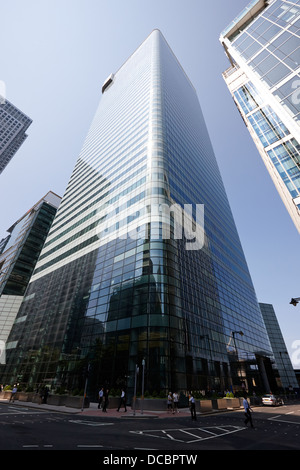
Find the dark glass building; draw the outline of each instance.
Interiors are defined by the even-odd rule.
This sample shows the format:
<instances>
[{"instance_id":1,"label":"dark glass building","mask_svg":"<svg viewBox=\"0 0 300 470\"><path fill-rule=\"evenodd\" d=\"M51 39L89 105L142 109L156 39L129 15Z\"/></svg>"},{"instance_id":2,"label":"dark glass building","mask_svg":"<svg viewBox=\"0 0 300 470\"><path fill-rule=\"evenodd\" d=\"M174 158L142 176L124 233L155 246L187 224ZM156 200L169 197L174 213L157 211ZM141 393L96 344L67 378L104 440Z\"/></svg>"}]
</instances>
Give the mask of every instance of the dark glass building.
<instances>
[{"instance_id":1,"label":"dark glass building","mask_svg":"<svg viewBox=\"0 0 300 470\"><path fill-rule=\"evenodd\" d=\"M286 345L276 315L273 305L265 303L259 303L260 307L266 327L276 363L279 376L277 379L278 387L281 391L288 391L292 389L298 389L299 387L294 369L286 347Z\"/></svg>"},{"instance_id":2,"label":"dark glass building","mask_svg":"<svg viewBox=\"0 0 300 470\"><path fill-rule=\"evenodd\" d=\"M29 384L46 383L52 387L83 388L86 370L89 365L89 394L94 395L101 384L116 388L126 386L130 396L133 390L136 366L145 361L145 389L150 392L199 390L254 389L270 390L269 383L274 380L272 351L218 167L195 90L160 31L154 30L116 73L109 76L102 86L102 98L26 293L28 299L21 307L19 315L26 320L15 324L9 339L15 347L7 355L6 380Z\"/></svg>"},{"instance_id":3,"label":"dark glass building","mask_svg":"<svg viewBox=\"0 0 300 470\"><path fill-rule=\"evenodd\" d=\"M61 198L50 191L33 206L7 230L8 236L0 242L0 340L6 343L11 329L23 299L27 287L35 267L37 261L59 205Z\"/></svg>"}]
</instances>

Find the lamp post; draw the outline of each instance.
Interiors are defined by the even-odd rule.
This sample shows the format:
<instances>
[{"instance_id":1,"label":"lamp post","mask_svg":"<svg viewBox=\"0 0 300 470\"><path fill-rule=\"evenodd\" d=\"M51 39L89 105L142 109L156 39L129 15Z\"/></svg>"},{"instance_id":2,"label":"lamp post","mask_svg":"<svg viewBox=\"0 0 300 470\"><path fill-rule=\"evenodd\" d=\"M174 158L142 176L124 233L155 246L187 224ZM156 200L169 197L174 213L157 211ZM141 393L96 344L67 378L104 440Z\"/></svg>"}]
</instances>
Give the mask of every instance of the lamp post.
<instances>
[{"instance_id":1,"label":"lamp post","mask_svg":"<svg viewBox=\"0 0 300 470\"><path fill-rule=\"evenodd\" d=\"M207 334L200 336L200 339L204 339L207 338L208 344L209 353L211 365L212 367L212 362L213 362L212 358L212 354L211 350L210 343L209 335ZM209 378L209 387L213 388L212 387L211 372L211 370L208 366Z\"/></svg>"},{"instance_id":2,"label":"lamp post","mask_svg":"<svg viewBox=\"0 0 300 470\"><path fill-rule=\"evenodd\" d=\"M88 363L85 373L85 384L83 398L82 405L82 409L81 411L85 410L84 409L84 406L86 395L88 380L90 369L90 363Z\"/></svg>"},{"instance_id":3,"label":"lamp post","mask_svg":"<svg viewBox=\"0 0 300 470\"><path fill-rule=\"evenodd\" d=\"M285 374L287 382L287 383L289 382L288 377L287 371L285 365L284 361L282 357L282 354L284 354L288 355L288 352L286 351L279 351L280 356L282 364Z\"/></svg>"},{"instance_id":4,"label":"lamp post","mask_svg":"<svg viewBox=\"0 0 300 470\"><path fill-rule=\"evenodd\" d=\"M236 334L240 334L238 335L242 336L244 335L243 331L239 330L241 331L233 331L231 332L234 344L235 351L237 358L237 364L238 362L238 352L236 344L235 335ZM238 365L236 370L237 374L238 376Z\"/></svg>"},{"instance_id":5,"label":"lamp post","mask_svg":"<svg viewBox=\"0 0 300 470\"><path fill-rule=\"evenodd\" d=\"M142 389L141 406L141 414L143 414L144 395L144 381L145 365L145 360L143 357L142 364Z\"/></svg>"},{"instance_id":6,"label":"lamp post","mask_svg":"<svg viewBox=\"0 0 300 470\"><path fill-rule=\"evenodd\" d=\"M137 364L136 363L135 372L135 377L134 394L134 411L133 413L135 417L136 409L136 394L137 380L137 376L139 372L139 368Z\"/></svg>"},{"instance_id":7,"label":"lamp post","mask_svg":"<svg viewBox=\"0 0 300 470\"><path fill-rule=\"evenodd\" d=\"M233 342L234 340L234 345L236 353L237 353L237 349L236 345L235 334L240 334L242 336L244 335L243 331L232 331L231 334L232 332Z\"/></svg>"}]
</instances>

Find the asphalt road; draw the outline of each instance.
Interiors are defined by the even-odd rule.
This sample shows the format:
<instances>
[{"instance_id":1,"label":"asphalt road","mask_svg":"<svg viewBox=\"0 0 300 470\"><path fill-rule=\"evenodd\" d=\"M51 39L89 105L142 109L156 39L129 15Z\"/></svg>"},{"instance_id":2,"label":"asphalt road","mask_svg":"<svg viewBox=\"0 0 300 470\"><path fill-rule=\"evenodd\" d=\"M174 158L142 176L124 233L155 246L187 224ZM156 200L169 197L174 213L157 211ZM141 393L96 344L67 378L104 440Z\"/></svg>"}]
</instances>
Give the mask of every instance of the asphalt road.
<instances>
[{"instance_id":1,"label":"asphalt road","mask_svg":"<svg viewBox=\"0 0 300 470\"><path fill-rule=\"evenodd\" d=\"M187 464L186 457L179 457L173 462L155 462L152 456L165 454L179 456L200 456L199 451L244 450L300 450L300 401L274 408L264 407L254 408L253 417L254 429L245 426L242 410L216 413L211 415L198 415L197 421L192 421L190 417L173 416L166 418L138 418L130 416L121 418L94 416L47 411L6 403L0 405L0 450L21 450L25 451L44 450L81 450L98 451L91 454L97 458L97 463L122 464L128 465L132 468L142 461L143 464L167 463ZM137 461L113 461L114 458L120 458L128 455L137 455ZM12 454L18 459L18 452ZM22 458L27 454L22 452ZM111 460L104 461L107 457Z\"/></svg>"}]
</instances>

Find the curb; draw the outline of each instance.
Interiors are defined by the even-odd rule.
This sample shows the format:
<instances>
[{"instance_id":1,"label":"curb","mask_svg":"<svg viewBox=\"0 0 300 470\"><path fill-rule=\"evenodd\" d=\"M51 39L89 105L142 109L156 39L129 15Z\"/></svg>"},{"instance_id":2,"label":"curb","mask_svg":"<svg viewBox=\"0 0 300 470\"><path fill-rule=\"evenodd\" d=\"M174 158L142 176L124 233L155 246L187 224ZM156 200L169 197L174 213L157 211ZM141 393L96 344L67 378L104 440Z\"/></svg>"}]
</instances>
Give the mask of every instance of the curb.
<instances>
[{"instance_id":1,"label":"curb","mask_svg":"<svg viewBox=\"0 0 300 470\"><path fill-rule=\"evenodd\" d=\"M127 412L123 411L118 411L115 409L108 409L106 413L103 413L101 409L98 409L97 403L91 403L92 406L83 410L75 408L66 407L62 405L52 405L18 401L11 402L7 399L1 399L0 403L15 406L50 412L56 412L75 415L84 416L108 418L131 419L136 419L140 420L145 419L155 419L190 418L191 414L189 408L184 408L179 410L179 413L169 413L166 411L154 411L144 410L142 414L140 410L135 411L130 409ZM205 416L235 411L239 411L243 408L230 409L211 410L207 411L197 412L197 416Z\"/></svg>"}]
</instances>

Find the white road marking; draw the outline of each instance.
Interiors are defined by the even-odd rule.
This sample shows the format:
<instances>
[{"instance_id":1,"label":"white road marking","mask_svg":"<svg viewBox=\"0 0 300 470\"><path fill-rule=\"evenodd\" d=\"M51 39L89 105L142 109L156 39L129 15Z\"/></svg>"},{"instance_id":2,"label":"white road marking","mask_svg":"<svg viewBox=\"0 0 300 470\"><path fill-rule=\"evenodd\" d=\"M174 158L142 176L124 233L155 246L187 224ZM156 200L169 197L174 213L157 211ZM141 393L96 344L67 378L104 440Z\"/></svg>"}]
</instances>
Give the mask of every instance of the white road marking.
<instances>
[{"instance_id":1,"label":"white road marking","mask_svg":"<svg viewBox=\"0 0 300 470\"><path fill-rule=\"evenodd\" d=\"M21 447L26 448L37 448L41 447L46 448L53 448L53 445L44 445L38 446L40 445L35 445L27 444L29 445L24 445Z\"/></svg>"},{"instance_id":2,"label":"white road marking","mask_svg":"<svg viewBox=\"0 0 300 470\"><path fill-rule=\"evenodd\" d=\"M148 448L139 448L137 447L133 449L138 450L142 450L151 451L155 451L158 449Z\"/></svg>"},{"instance_id":3,"label":"white road marking","mask_svg":"<svg viewBox=\"0 0 300 470\"><path fill-rule=\"evenodd\" d=\"M174 441L187 443L187 444L206 440L216 438L237 432L242 431L246 429L245 427L233 426L224 427L215 426L217 427L197 428L173 429L159 430L133 431L129 431L129 432L143 436L155 437L163 439L170 439ZM209 433L210 435L205 437L194 434L198 431L205 433ZM176 438L171 435L173 433L177 433L182 434L182 439ZM183 438L188 436L188 435L196 438L197 439L187 440ZM213 432L215 428L217 432Z\"/></svg>"},{"instance_id":4,"label":"white road marking","mask_svg":"<svg viewBox=\"0 0 300 470\"><path fill-rule=\"evenodd\" d=\"M104 447L101 445L90 445L86 444L88 445L77 445L77 447L82 448L100 448Z\"/></svg>"},{"instance_id":5,"label":"white road marking","mask_svg":"<svg viewBox=\"0 0 300 470\"><path fill-rule=\"evenodd\" d=\"M171 435L167 434L167 432L163 430L162 432L166 434L167 437L173 440L175 440Z\"/></svg>"},{"instance_id":6,"label":"white road marking","mask_svg":"<svg viewBox=\"0 0 300 470\"><path fill-rule=\"evenodd\" d=\"M69 422L77 424L79 424L91 426L101 426L114 425L114 423L106 423L108 422L103 423L99 423L90 421L78 420L69 420Z\"/></svg>"},{"instance_id":7,"label":"white road marking","mask_svg":"<svg viewBox=\"0 0 300 470\"><path fill-rule=\"evenodd\" d=\"M281 415L277 415L275 416L267 419L269 420L272 421L270 420L275 420L277 422L289 423L290 424L299 425L300 423L300 422L290 421L281 419L277 419L282 416Z\"/></svg>"},{"instance_id":8,"label":"white road marking","mask_svg":"<svg viewBox=\"0 0 300 470\"><path fill-rule=\"evenodd\" d=\"M199 439L199 436L190 432L186 431L187 430L182 429L181 432L185 433L198 439ZM214 433L210 433L212 434L216 435ZM209 432L208 430L207 432Z\"/></svg>"},{"instance_id":9,"label":"white road marking","mask_svg":"<svg viewBox=\"0 0 300 470\"><path fill-rule=\"evenodd\" d=\"M15 411L10 411L12 412L6 412L0 413L0 415L4 416L9 415L18 415L23 414L24 416L26 415L43 414L43 412L32 412L28 411L27 413Z\"/></svg>"},{"instance_id":10,"label":"white road marking","mask_svg":"<svg viewBox=\"0 0 300 470\"><path fill-rule=\"evenodd\" d=\"M9 409L20 411L20 408L15 406L8 406ZM27 409L29 408L22 408L22 412L24 410L25 411L29 410Z\"/></svg>"}]
</instances>

